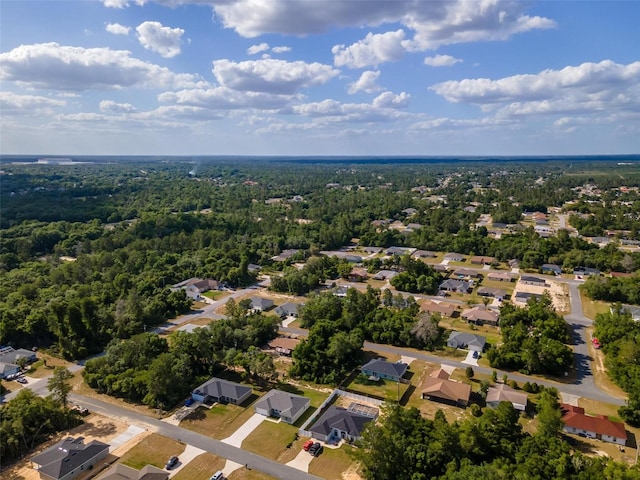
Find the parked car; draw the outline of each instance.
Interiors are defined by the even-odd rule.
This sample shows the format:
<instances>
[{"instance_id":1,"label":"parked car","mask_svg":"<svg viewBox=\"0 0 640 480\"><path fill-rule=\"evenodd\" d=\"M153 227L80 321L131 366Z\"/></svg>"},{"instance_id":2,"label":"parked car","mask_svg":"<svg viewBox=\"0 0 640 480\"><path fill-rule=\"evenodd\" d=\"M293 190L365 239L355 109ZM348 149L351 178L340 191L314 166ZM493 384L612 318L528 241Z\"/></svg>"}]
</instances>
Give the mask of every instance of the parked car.
<instances>
[{"instance_id":1,"label":"parked car","mask_svg":"<svg viewBox=\"0 0 640 480\"><path fill-rule=\"evenodd\" d=\"M314 441L312 440L308 440L303 446L303 450L308 451L314 443Z\"/></svg>"},{"instance_id":2,"label":"parked car","mask_svg":"<svg viewBox=\"0 0 640 480\"><path fill-rule=\"evenodd\" d=\"M89 414L89 410L87 408L77 404L74 405L70 408L80 413L81 415L85 416Z\"/></svg>"},{"instance_id":3,"label":"parked car","mask_svg":"<svg viewBox=\"0 0 640 480\"><path fill-rule=\"evenodd\" d=\"M28 382L26 378L22 377L19 377L14 380L17 382L23 384L27 384Z\"/></svg>"},{"instance_id":4,"label":"parked car","mask_svg":"<svg viewBox=\"0 0 640 480\"><path fill-rule=\"evenodd\" d=\"M315 452L321 448L321 444L318 442L316 442L312 444L308 451L310 454L315 456Z\"/></svg>"},{"instance_id":5,"label":"parked car","mask_svg":"<svg viewBox=\"0 0 640 480\"><path fill-rule=\"evenodd\" d=\"M184 406L185 405L187 407L191 406L196 401L193 398L189 397L185 402Z\"/></svg>"},{"instance_id":6,"label":"parked car","mask_svg":"<svg viewBox=\"0 0 640 480\"><path fill-rule=\"evenodd\" d=\"M213 474L210 478L210 480L225 480L225 478L222 471L217 471L217 472Z\"/></svg>"},{"instance_id":7,"label":"parked car","mask_svg":"<svg viewBox=\"0 0 640 480\"><path fill-rule=\"evenodd\" d=\"M169 470L176 466L179 460L180 459L176 456L171 456L167 462L165 466L166 469Z\"/></svg>"},{"instance_id":8,"label":"parked car","mask_svg":"<svg viewBox=\"0 0 640 480\"><path fill-rule=\"evenodd\" d=\"M321 445L311 454L315 457L317 457L322 453L323 449L323 446Z\"/></svg>"}]
</instances>

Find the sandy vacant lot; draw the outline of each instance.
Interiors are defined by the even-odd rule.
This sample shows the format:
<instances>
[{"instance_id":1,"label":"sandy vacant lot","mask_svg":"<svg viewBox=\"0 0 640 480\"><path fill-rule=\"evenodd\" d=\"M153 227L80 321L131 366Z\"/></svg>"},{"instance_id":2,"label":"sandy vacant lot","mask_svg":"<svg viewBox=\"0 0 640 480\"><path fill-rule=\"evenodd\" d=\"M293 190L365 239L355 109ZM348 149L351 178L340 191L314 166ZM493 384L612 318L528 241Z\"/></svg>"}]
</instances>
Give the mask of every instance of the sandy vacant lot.
<instances>
[{"instance_id":1,"label":"sandy vacant lot","mask_svg":"<svg viewBox=\"0 0 640 480\"><path fill-rule=\"evenodd\" d=\"M512 297L515 297L516 292L525 292L529 293L542 294L546 291L551 295L553 305L557 312L562 313L570 313L570 300L567 285L556 281L545 278L546 283L550 286L542 287L524 284L520 281L517 282Z\"/></svg>"}]
</instances>

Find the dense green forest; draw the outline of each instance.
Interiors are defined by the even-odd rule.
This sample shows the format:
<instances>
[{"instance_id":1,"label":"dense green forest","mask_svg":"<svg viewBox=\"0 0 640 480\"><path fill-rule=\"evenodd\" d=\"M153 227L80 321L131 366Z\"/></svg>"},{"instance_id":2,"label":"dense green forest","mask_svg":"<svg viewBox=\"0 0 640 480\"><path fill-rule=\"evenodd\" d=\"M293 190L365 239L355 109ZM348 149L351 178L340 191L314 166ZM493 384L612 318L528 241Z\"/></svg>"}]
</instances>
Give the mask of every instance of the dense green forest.
<instances>
[{"instance_id":1,"label":"dense green forest","mask_svg":"<svg viewBox=\"0 0 640 480\"><path fill-rule=\"evenodd\" d=\"M501 261L519 259L523 268L536 268L545 263L556 263L569 270L577 265L632 273L640 268L640 253L624 253L613 244L603 248L561 231L555 236L543 239L530 227L520 227L498 238L492 238L485 227L474 226L480 213L496 214L496 220L515 221L521 212L566 206L565 202L578 198L577 212L597 218L599 228L621 228L620 238L638 239L638 224L640 174L631 166L607 165L607 174L600 174L599 164L586 162L567 175L562 162L460 163L372 163L223 160L190 162L177 159L151 162L131 161L80 164L67 166L3 164L0 185L0 343L21 346L47 346L68 358L80 358L102 351L113 338L126 339L189 309L189 300L168 287L190 277L214 278L231 286L250 285L256 278L247 268L250 262L285 273L274 282L274 290L305 294L324 279L342 275L348 266L317 259L301 272L270 260L286 248L301 249L303 257L348 244L357 237L361 245L408 246L423 249L495 256ZM408 271L394 282L406 290L431 292L438 278L431 272ZM418 223L423 227L409 233L377 226L375 219ZM576 191L578 187L596 181L603 192L600 203ZM622 181L629 189L626 193L616 188ZM404 210L415 207L416 213L409 218ZM463 208L475 204L475 212Z\"/></svg>"}]
</instances>

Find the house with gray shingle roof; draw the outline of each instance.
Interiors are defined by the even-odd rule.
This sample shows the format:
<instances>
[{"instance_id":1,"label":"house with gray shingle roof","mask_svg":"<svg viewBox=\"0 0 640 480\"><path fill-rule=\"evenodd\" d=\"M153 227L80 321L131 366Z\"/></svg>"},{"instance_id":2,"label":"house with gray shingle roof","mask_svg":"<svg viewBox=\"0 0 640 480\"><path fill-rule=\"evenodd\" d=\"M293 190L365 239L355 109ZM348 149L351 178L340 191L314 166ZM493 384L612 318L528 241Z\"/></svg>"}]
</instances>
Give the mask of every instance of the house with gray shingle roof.
<instances>
[{"instance_id":1,"label":"house with gray shingle roof","mask_svg":"<svg viewBox=\"0 0 640 480\"><path fill-rule=\"evenodd\" d=\"M468 333L452 331L447 342L447 346L454 348L466 349L476 351L480 353L483 351L486 342L486 338L482 336Z\"/></svg>"},{"instance_id":2,"label":"house with gray shingle roof","mask_svg":"<svg viewBox=\"0 0 640 480\"><path fill-rule=\"evenodd\" d=\"M193 400L205 403L217 402L224 403L240 404L250 397L252 391L251 387L214 377L201 385L191 393Z\"/></svg>"},{"instance_id":3,"label":"house with gray shingle roof","mask_svg":"<svg viewBox=\"0 0 640 480\"><path fill-rule=\"evenodd\" d=\"M260 297L251 297L251 310L258 312L266 311L273 307L274 303L271 299Z\"/></svg>"},{"instance_id":4,"label":"house with gray shingle roof","mask_svg":"<svg viewBox=\"0 0 640 480\"><path fill-rule=\"evenodd\" d=\"M34 467L39 473L41 479L46 480L71 480L92 469L94 465L106 457L109 452L109 445L99 441L94 440L86 444L83 442L84 438L80 437L76 438L68 437L52 446L41 453L31 458Z\"/></svg>"},{"instance_id":5,"label":"house with gray shingle roof","mask_svg":"<svg viewBox=\"0 0 640 480\"><path fill-rule=\"evenodd\" d=\"M300 305L292 302L287 302L275 308L275 313L284 318L290 316L297 317Z\"/></svg>"},{"instance_id":6,"label":"house with gray shingle roof","mask_svg":"<svg viewBox=\"0 0 640 480\"><path fill-rule=\"evenodd\" d=\"M272 389L253 405L256 413L271 417L276 417L287 423L292 424L296 422L300 416L310 407L310 399L302 396L282 391L276 389Z\"/></svg>"},{"instance_id":7,"label":"house with gray shingle roof","mask_svg":"<svg viewBox=\"0 0 640 480\"><path fill-rule=\"evenodd\" d=\"M97 478L97 480L168 480L169 476L169 472L160 469L151 465L147 465L140 470L137 470L123 464L117 463L110 468Z\"/></svg>"},{"instance_id":8,"label":"house with gray shingle roof","mask_svg":"<svg viewBox=\"0 0 640 480\"><path fill-rule=\"evenodd\" d=\"M373 359L361 367L361 372L371 377L375 377L379 379L388 379L397 382L403 377L408 367L408 364L401 362L392 363L382 359Z\"/></svg>"},{"instance_id":9,"label":"house with gray shingle roof","mask_svg":"<svg viewBox=\"0 0 640 480\"><path fill-rule=\"evenodd\" d=\"M472 289L473 283L465 281L453 279L447 279L440 284L439 289L441 290L454 292L467 293Z\"/></svg>"},{"instance_id":10,"label":"house with gray shingle roof","mask_svg":"<svg viewBox=\"0 0 640 480\"><path fill-rule=\"evenodd\" d=\"M362 415L337 406L330 406L313 425L309 430L313 438L327 442L326 441L331 437L354 441L359 440L366 425L374 419L368 416Z\"/></svg>"}]
</instances>

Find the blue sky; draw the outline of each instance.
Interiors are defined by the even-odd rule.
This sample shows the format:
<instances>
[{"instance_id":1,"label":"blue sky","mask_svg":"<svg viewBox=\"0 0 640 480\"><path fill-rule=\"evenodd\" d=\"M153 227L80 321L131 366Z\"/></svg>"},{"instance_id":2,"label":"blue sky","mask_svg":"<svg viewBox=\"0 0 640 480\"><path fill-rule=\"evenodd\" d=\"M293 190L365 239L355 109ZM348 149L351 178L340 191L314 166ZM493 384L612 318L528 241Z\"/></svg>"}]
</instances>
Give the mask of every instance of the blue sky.
<instances>
[{"instance_id":1,"label":"blue sky","mask_svg":"<svg viewBox=\"0 0 640 480\"><path fill-rule=\"evenodd\" d=\"M0 1L0 154L120 155L526 155L640 153L640 1L554 1L532 2L490 0L166 0L40 1L6 0Z\"/></svg>"}]
</instances>

